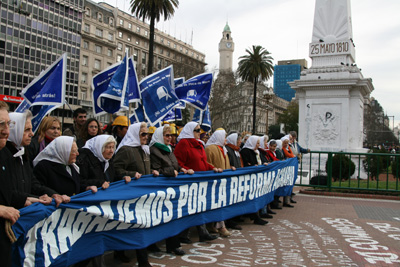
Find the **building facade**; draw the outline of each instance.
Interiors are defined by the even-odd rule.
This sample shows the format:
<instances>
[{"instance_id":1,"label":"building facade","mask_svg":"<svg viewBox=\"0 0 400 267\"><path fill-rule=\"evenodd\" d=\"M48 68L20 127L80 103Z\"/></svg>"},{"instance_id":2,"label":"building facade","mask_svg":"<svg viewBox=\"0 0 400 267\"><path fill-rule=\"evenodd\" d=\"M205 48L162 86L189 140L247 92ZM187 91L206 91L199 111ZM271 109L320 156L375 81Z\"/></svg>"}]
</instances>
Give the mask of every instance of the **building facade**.
<instances>
[{"instance_id":1,"label":"building facade","mask_svg":"<svg viewBox=\"0 0 400 267\"><path fill-rule=\"evenodd\" d=\"M92 93L91 82L94 75L111 65L122 60L126 51L129 56L133 56L139 81L147 75L147 66L149 58L149 43L150 25L132 15L122 11L106 3L97 3L87 0L85 2L82 26L81 78L79 85L81 99L81 103L91 114L92 108ZM154 61L153 72L160 70L170 65L173 65L175 77L184 77L188 79L205 71L205 55L194 49L192 45L183 42L168 34L155 28ZM106 122L109 120L109 116L102 116L99 121Z\"/></svg>"},{"instance_id":2,"label":"building facade","mask_svg":"<svg viewBox=\"0 0 400 267\"><path fill-rule=\"evenodd\" d=\"M291 88L288 84L289 82L300 79L301 71L307 68L307 61L304 59L297 59L293 60L286 60L278 61L278 65L274 65L274 93L278 96L290 102L295 96L295 90Z\"/></svg>"},{"instance_id":3,"label":"building facade","mask_svg":"<svg viewBox=\"0 0 400 267\"><path fill-rule=\"evenodd\" d=\"M16 1L1 1L0 66L0 95L20 96L21 91L36 77L64 53L68 53L66 89L66 99L71 108L77 107L79 103L78 99L79 63L80 55L83 0L67 0L63 1L51 0L38 0ZM64 114L71 122L72 112L68 110ZM62 116L63 110L52 111L57 116ZM10 104L11 111L15 109L18 104Z\"/></svg>"}]
</instances>

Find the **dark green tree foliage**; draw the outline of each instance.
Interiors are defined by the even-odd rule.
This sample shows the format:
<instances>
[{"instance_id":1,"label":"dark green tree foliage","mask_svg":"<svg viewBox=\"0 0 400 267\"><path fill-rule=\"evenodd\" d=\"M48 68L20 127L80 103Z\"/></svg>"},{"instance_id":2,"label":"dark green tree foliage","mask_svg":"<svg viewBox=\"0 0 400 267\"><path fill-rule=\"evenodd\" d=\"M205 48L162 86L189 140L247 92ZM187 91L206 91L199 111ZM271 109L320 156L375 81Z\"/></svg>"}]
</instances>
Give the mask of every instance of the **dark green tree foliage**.
<instances>
[{"instance_id":1,"label":"dark green tree foliage","mask_svg":"<svg viewBox=\"0 0 400 267\"><path fill-rule=\"evenodd\" d=\"M387 152L384 148L380 149L374 148L370 150L368 155L367 155L366 159L363 160L363 164L364 170L368 173L371 180L374 180L374 177L377 181L379 178L379 174L386 170L390 164L390 154L386 155L373 155L376 154L387 154Z\"/></svg>"},{"instance_id":2,"label":"dark green tree foliage","mask_svg":"<svg viewBox=\"0 0 400 267\"><path fill-rule=\"evenodd\" d=\"M256 128L255 126L256 122L256 109L257 87L258 83L269 79L273 74L273 59L268 51L261 46L254 46L253 44L252 49L253 50L247 49L246 50L247 55L241 56L239 59L238 67L237 71L240 77L244 81L253 82L254 87L253 96L253 128L252 133L255 134Z\"/></svg>"},{"instance_id":3,"label":"dark green tree foliage","mask_svg":"<svg viewBox=\"0 0 400 267\"><path fill-rule=\"evenodd\" d=\"M148 19L150 22L149 48L148 74L149 76L153 71L154 49L155 23L156 21L159 22L162 16L166 20L170 18L174 15L175 9L179 4L179 0L130 0L131 7L131 13L137 17L144 20Z\"/></svg>"},{"instance_id":4,"label":"dark green tree foliage","mask_svg":"<svg viewBox=\"0 0 400 267\"><path fill-rule=\"evenodd\" d=\"M334 181L341 180L347 180L354 174L355 170L355 165L349 157L343 154L335 154L332 158L332 177ZM326 167L326 171L328 174L328 160L326 163L325 169Z\"/></svg>"},{"instance_id":5,"label":"dark green tree foliage","mask_svg":"<svg viewBox=\"0 0 400 267\"><path fill-rule=\"evenodd\" d=\"M391 173L392 173L394 177L399 178L400 174L400 171L399 166L400 162L399 158L395 157L393 161L391 163Z\"/></svg>"},{"instance_id":6,"label":"dark green tree foliage","mask_svg":"<svg viewBox=\"0 0 400 267\"><path fill-rule=\"evenodd\" d=\"M280 132L280 125L276 124L274 125L270 125L269 127L268 134L270 138L271 139L275 139L279 138Z\"/></svg>"},{"instance_id":7,"label":"dark green tree foliage","mask_svg":"<svg viewBox=\"0 0 400 267\"><path fill-rule=\"evenodd\" d=\"M287 108L288 109L283 112L283 114L279 116L278 121L279 124L282 123L284 124L284 131L287 133L291 131L295 131L298 132L299 108L298 102L294 101L293 101L291 102L290 102Z\"/></svg>"}]
</instances>

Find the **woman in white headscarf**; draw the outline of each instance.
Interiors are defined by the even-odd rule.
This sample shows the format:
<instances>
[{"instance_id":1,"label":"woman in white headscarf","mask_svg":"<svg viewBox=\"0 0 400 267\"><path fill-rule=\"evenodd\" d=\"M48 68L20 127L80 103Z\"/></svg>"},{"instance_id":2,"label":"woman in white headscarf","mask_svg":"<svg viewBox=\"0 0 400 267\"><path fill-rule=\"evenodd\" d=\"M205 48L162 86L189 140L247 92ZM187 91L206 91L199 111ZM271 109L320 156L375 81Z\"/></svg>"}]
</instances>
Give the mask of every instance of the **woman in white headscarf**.
<instances>
[{"instance_id":1,"label":"woman in white headscarf","mask_svg":"<svg viewBox=\"0 0 400 267\"><path fill-rule=\"evenodd\" d=\"M78 149L73 137L67 136L60 136L55 139L44 149L43 149L33 161L34 169L34 174L41 183L42 184L52 189L55 195L56 194L62 195L62 200L64 203L69 202L70 198L69 197L87 190L91 190L94 194L98 189L94 186L89 186L83 187L81 184L79 172L79 167L75 164L76 158L79 154Z\"/></svg>"},{"instance_id":2,"label":"woman in white headscarf","mask_svg":"<svg viewBox=\"0 0 400 267\"><path fill-rule=\"evenodd\" d=\"M292 151L290 145L289 147L290 137L291 136L287 135L281 138L282 144L282 150L285 159L290 158L296 157L295 156Z\"/></svg>"},{"instance_id":3,"label":"woman in white headscarf","mask_svg":"<svg viewBox=\"0 0 400 267\"><path fill-rule=\"evenodd\" d=\"M269 138L267 135L263 135L265 136L260 137L260 145L258 149L260 157L261 160L263 164L267 165L271 161L268 156L267 152L268 146L268 142Z\"/></svg>"},{"instance_id":4,"label":"woman in white headscarf","mask_svg":"<svg viewBox=\"0 0 400 267\"><path fill-rule=\"evenodd\" d=\"M115 173L112 159L116 146L116 141L113 136L109 135L98 135L88 140L83 148L79 150L79 155L77 159L77 164L80 169L81 180L82 184L87 185L94 185L98 187L102 187L104 189L108 188L110 183L114 181Z\"/></svg>"},{"instance_id":5,"label":"woman in white headscarf","mask_svg":"<svg viewBox=\"0 0 400 267\"><path fill-rule=\"evenodd\" d=\"M240 153L241 137L238 133L233 133L229 135L228 135L226 139L227 141L226 147L228 156L230 163L230 165L236 167L234 168L239 168L243 167L243 164Z\"/></svg>"},{"instance_id":6,"label":"woman in white headscarf","mask_svg":"<svg viewBox=\"0 0 400 267\"><path fill-rule=\"evenodd\" d=\"M276 156L279 160L283 160L284 159L284 155L282 149L282 141L280 140L276 140L276 151L275 149Z\"/></svg>"},{"instance_id":7,"label":"woman in white headscarf","mask_svg":"<svg viewBox=\"0 0 400 267\"><path fill-rule=\"evenodd\" d=\"M195 171L205 171L214 170L215 172L219 172L223 171L215 167L207 162L207 157L203 145L199 140L201 131L200 126L197 122L188 122L184 127L182 131L177 139L178 143L175 148L174 153L178 161L179 165L183 168L187 169L191 169ZM200 242L208 240L213 240L217 238L215 235L210 235L204 224L197 227L199 235ZM191 243L191 241L188 237L188 229L181 234L181 242L186 243Z\"/></svg>"},{"instance_id":8,"label":"woman in white headscarf","mask_svg":"<svg viewBox=\"0 0 400 267\"><path fill-rule=\"evenodd\" d=\"M142 122L143 123L137 123L130 125L126 134L117 148L114 160L114 164L116 179L125 179L126 182L130 182L131 178L138 179L143 175L152 174L157 177L160 172L151 169L150 154L149 148L147 145L149 131L146 123ZM139 266L150 266L146 249L137 249L136 253ZM115 257L119 258L124 262L127 258L122 250L115 253Z\"/></svg>"},{"instance_id":9,"label":"woman in white headscarf","mask_svg":"<svg viewBox=\"0 0 400 267\"><path fill-rule=\"evenodd\" d=\"M235 166L231 167L225 146L226 142L226 132L222 129L217 129L211 136L206 145L205 151L207 156L207 161L215 167L222 170L229 169L236 170ZM213 224L208 224L210 232L215 232L219 233L223 237L228 237L232 234L226 229L224 221L220 221L216 223L214 228Z\"/></svg>"},{"instance_id":10,"label":"woman in white headscarf","mask_svg":"<svg viewBox=\"0 0 400 267\"><path fill-rule=\"evenodd\" d=\"M195 173L192 169L187 170L180 167L177 160L175 156L172 152L171 143L172 138L171 129L170 125L166 125L156 129L154 133L150 142L150 150L151 168L158 171L159 173L169 177L174 177L178 176L178 173L181 172L191 174ZM166 247L167 253L173 253L176 255L184 255L185 253L181 248L179 237L179 235L177 235L166 239ZM155 248L153 244L153 248Z\"/></svg>"},{"instance_id":11,"label":"woman in white headscarf","mask_svg":"<svg viewBox=\"0 0 400 267\"><path fill-rule=\"evenodd\" d=\"M13 156L13 166L12 166L14 177L12 178L13 184L13 190L26 198L24 205L28 205L34 202L40 202L44 204L50 204L52 200L47 194L51 194L51 189L41 185L39 181L33 176L31 165L30 166L28 155L25 150L25 146L29 145L33 136L31 119L32 115L30 111L27 111L23 113L10 113L9 116L11 121L15 122L15 126L11 128L6 146Z\"/></svg>"},{"instance_id":12,"label":"woman in white headscarf","mask_svg":"<svg viewBox=\"0 0 400 267\"><path fill-rule=\"evenodd\" d=\"M260 145L260 139L258 136L252 135L247 140L240 152L240 153L242 157L244 167L247 167L261 165L262 163L260 158L258 149ZM257 213L250 214L250 218L254 220L254 224L263 225L267 224L268 222L261 219L258 211Z\"/></svg>"}]
</instances>

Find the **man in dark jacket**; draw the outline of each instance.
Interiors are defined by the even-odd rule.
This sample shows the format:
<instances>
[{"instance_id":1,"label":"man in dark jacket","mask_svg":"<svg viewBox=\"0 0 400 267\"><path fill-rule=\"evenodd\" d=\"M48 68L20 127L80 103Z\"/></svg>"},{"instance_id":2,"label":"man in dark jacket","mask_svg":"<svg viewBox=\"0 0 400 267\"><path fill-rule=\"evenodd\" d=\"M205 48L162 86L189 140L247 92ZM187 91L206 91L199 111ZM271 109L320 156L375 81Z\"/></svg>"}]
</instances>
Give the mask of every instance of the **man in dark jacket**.
<instances>
[{"instance_id":1,"label":"man in dark jacket","mask_svg":"<svg viewBox=\"0 0 400 267\"><path fill-rule=\"evenodd\" d=\"M81 139L80 132L83 127L84 123L85 124L87 117L87 112L86 110L82 108L77 108L73 113L73 118L74 122L72 126L64 130L63 135L70 136L72 136L76 138L76 140Z\"/></svg>"}]
</instances>

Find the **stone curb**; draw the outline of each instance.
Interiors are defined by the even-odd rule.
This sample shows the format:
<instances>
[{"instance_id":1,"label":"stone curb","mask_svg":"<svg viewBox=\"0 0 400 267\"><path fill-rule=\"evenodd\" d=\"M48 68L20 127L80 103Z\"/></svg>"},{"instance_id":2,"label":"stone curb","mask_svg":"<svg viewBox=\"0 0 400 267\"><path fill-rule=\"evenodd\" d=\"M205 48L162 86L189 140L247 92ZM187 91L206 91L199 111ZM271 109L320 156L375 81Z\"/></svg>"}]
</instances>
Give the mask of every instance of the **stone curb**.
<instances>
[{"instance_id":1,"label":"stone curb","mask_svg":"<svg viewBox=\"0 0 400 267\"><path fill-rule=\"evenodd\" d=\"M337 197L341 197L360 198L376 199L395 200L399 200L400 202L400 196L390 196L384 195L366 194L346 193L334 192L320 191L302 190L301 190L298 192L302 194L315 195L332 196Z\"/></svg>"}]
</instances>

